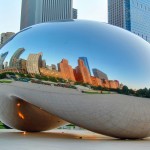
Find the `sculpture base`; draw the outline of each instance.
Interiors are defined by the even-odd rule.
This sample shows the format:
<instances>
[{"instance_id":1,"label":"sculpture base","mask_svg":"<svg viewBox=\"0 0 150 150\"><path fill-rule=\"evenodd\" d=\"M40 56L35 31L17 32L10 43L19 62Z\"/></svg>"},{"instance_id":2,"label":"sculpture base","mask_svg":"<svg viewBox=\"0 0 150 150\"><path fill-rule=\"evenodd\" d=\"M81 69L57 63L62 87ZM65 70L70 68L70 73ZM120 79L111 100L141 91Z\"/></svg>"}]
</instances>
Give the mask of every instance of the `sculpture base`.
<instances>
[{"instance_id":1,"label":"sculpture base","mask_svg":"<svg viewBox=\"0 0 150 150\"><path fill-rule=\"evenodd\" d=\"M94 133L89 131L83 130L60 130L62 129L56 130L52 130L47 132L35 133L27 133L21 132L17 130L13 130L9 129L5 130L1 129L3 130L0 130L0 141L1 149L10 150L15 150L19 149L28 150L39 150L43 149L48 150L77 150L77 149L84 150L97 150L101 149L106 150L114 150L112 149L118 150L122 149L123 150L128 150L139 149L146 150L149 146L150 148L150 138L148 138L144 140L127 141L120 140L105 136Z\"/></svg>"}]
</instances>

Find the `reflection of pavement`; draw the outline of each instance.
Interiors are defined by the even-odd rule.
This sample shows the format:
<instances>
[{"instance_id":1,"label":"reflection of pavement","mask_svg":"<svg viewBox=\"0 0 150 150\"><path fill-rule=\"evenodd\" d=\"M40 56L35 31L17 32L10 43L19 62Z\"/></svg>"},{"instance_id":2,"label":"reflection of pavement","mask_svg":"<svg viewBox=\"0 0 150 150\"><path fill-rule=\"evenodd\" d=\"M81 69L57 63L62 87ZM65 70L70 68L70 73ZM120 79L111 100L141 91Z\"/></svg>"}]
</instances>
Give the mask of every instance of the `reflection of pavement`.
<instances>
[{"instance_id":1,"label":"reflection of pavement","mask_svg":"<svg viewBox=\"0 0 150 150\"><path fill-rule=\"evenodd\" d=\"M79 93L78 91L74 89L68 88L63 87L46 85L34 83L28 82L29 83L25 82L15 81L16 82L11 82L13 83L9 84L9 86L21 88L33 90L44 92L59 92L57 91L64 93L67 91L69 92L67 93Z\"/></svg>"},{"instance_id":2,"label":"reflection of pavement","mask_svg":"<svg viewBox=\"0 0 150 150\"><path fill-rule=\"evenodd\" d=\"M95 132L114 137L123 138L139 138L148 137L150 134L150 103L149 99L130 96L115 94L93 94L95 95L81 93L77 90L51 86L41 85L30 83L15 82L11 84L4 84L0 85L0 96L1 94L0 103L1 109L3 116L5 113L6 117L3 119L10 119L6 113L6 109L2 110L3 108L1 104L5 105L6 101L12 101L8 98L12 95L18 97L24 101L26 101L49 113L57 116L63 120L74 124L81 127ZM9 106L6 104L7 108Z\"/></svg>"},{"instance_id":3,"label":"reflection of pavement","mask_svg":"<svg viewBox=\"0 0 150 150\"><path fill-rule=\"evenodd\" d=\"M150 138L144 139L146 140L130 141L126 141L118 140L108 137L93 133L88 131L68 130L54 130L46 132L38 133L26 133L24 136L23 132L20 132L16 130L0 130L0 149L3 150L101 150L99 149L106 150L134 150L132 149L140 150L149 150L150 146Z\"/></svg>"},{"instance_id":4,"label":"reflection of pavement","mask_svg":"<svg viewBox=\"0 0 150 150\"><path fill-rule=\"evenodd\" d=\"M86 90L90 90L90 88L79 85L75 85L75 86L79 91Z\"/></svg>"}]
</instances>

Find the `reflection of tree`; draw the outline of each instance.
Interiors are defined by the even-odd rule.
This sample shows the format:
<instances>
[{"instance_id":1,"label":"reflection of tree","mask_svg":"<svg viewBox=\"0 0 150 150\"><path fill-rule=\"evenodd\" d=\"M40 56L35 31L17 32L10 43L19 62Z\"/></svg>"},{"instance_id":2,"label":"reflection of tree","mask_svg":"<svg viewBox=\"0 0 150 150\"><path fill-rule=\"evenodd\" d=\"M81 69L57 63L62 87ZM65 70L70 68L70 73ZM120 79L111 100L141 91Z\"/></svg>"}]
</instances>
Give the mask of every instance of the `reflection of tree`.
<instances>
[{"instance_id":1,"label":"reflection of tree","mask_svg":"<svg viewBox=\"0 0 150 150\"><path fill-rule=\"evenodd\" d=\"M131 95L139 97L150 98L150 89L144 88L145 89L140 89L136 91L132 90L133 89L128 89L127 85L126 87L125 85L122 90L122 94Z\"/></svg>"},{"instance_id":2,"label":"reflection of tree","mask_svg":"<svg viewBox=\"0 0 150 150\"><path fill-rule=\"evenodd\" d=\"M130 92L127 86L123 86L122 91L123 94L129 95L130 93Z\"/></svg>"},{"instance_id":3,"label":"reflection of tree","mask_svg":"<svg viewBox=\"0 0 150 150\"><path fill-rule=\"evenodd\" d=\"M67 81L62 78L58 78L50 76L49 77L45 76L43 76L36 74L35 77L37 79L46 81L57 82L66 83Z\"/></svg>"},{"instance_id":4,"label":"reflection of tree","mask_svg":"<svg viewBox=\"0 0 150 150\"><path fill-rule=\"evenodd\" d=\"M101 91L101 92L104 91L116 92L116 93L128 95L133 96L141 97L146 98L150 98L150 89L144 88L145 89L140 89L136 91L132 89L129 89L128 86L123 86L122 89L111 89L104 87L98 86L94 86L87 84L89 83L75 82L74 85L81 85L87 87L91 86L91 89ZM69 82L65 80L61 78L51 77L43 76L39 75L35 75L35 78L41 80L54 82L59 83L67 83ZM17 73L7 72L5 73L1 73L0 75L0 79L3 79L8 77L8 75L14 75L12 76L18 75L23 78L32 78L32 76L28 74ZM70 82L72 81L68 81Z\"/></svg>"},{"instance_id":5,"label":"reflection of tree","mask_svg":"<svg viewBox=\"0 0 150 150\"><path fill-rule=\"evenodd\" d=\"M136 96L141 97L143 97L150 98L150 89L144 88L145 89L140 89L137 91L136 92Z\"/></svg>"},{"instance_id":6,"label":"reflection of tree","mask_svg":"<svg viewBox=\"0 0 150 150\"><path fill-rule=\"evenodd\" d=\"M92 89L95 90L110 91L115 92L121 94L133 96L141 97L146 98L150 98L150 89L144 88L145 89L140 89L136 91L132 89L130 89L126 86L122 86L124 87L121 89L117 88L119 89L112 89L104 88L100 86L97 87L93 86L92 85Z\"/></svg>"},{"instance_id":7,"label":"reflection of tree","mask_svg":"<svg viewBox=\"0 0 150 150\"><path fill-rule=\"evenodd\" d=\"M7 78L8 73L9 75L11 75L15 75L15 74L11 72L7 72L7 73L1 73L0 75L0 79L4 79Z\"/></svg>"}]
</instances>

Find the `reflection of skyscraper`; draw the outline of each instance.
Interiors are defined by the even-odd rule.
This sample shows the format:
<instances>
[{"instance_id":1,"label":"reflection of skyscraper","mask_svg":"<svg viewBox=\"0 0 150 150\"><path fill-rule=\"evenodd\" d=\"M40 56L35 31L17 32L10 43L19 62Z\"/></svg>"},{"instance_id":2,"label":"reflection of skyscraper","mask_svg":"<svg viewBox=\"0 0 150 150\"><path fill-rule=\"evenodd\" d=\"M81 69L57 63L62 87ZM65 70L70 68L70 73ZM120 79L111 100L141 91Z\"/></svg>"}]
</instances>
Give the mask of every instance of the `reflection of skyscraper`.
<instances>
[{"instance_id":1,"label":"reflection of skyscraper","mask_svg":"<svg viewBox=\"0 0 150 150\"><path fill-rule=\"evenodd\" d=\"M8 62L5 62L4 65L4 69L8 67Z\"/></svg>"},{"instance_id":2,"label":"reflection of skyscraper","mask_svg":"<svg viewBox=\"0 0 150 150\"><path fill-rule=\"evenodd\" d=\"M57 70L57 68L55 64L52 64L51 66L51 70Z\"/></svg>"},{"instance_id":3,"label":"reflection of skyscraper","mask_svg":"<svg viewBox=\"0 0 150 150\"><path fill-rule=\"evenodd\" d=\"M108 0L108 22L111 24L121 27L130 31L138 35L147 41L150 42L150 29L149 31L150 23L150 0Z\"/></svg>"},{"instance_id":4,"label":"reflection of skyscraper","mask_svg":"<svg viewBox=\"0 0 150 150\"><path fill-rule=\"evenodd\" d=\"M45 68L46 68L46 61L44 60L42 60L42 67Z\"/></svg>"},{"instance_id":5,"label":"reflection of skyscraper","mask_svg":"<svg viewBox=\"0 0 150 150\"><path fill-rule=\"evenodd\" d=\"M78 10L74 8L73 9L73 19L77 19L78 17Z\"/></svg>"},{"instance_id":6,"label":"reflection of skyscraper","mask_svg":"<svg viewBox=\"0 0 150 150\"><path fill-rule=\"evenodd\" d=\"M10 60L9 65L10 68L17 67L17 64L19 60L20 56L25 50L24 48L19 48L13 55Z\"/></svg>"},{"instance_id":7,"label":"reflection of skyscraper","mask_svg":"<svg viewBox=\"0 0 150 150\"><path fill-rule=\"evenodd\" d=\"M115 80L116 81L109 80L110 87L111 89L115 89L119 88L120 84L119 85L119 81Z\"/></svg>"},{"instance_id":8,"label":"reflection of skyscraper","mask_svg":"<svg viewBox=\"0 0 150 150\"><path fill-rule=\"evenodd\" d=\"M28 56L27 63L27 72L31 74L40 74L40 69L42 66L42 54L40 53L36 54L31 54Z\"/></svg>"},{"instance_id":9,"label":"reflection of skyscraper","mask_svg":"<svg viewBox=\"0 0 150 150\"><path fill-rule=\"evenodd\" d=\"M6 53L0 55L0 69L4 69L4 67L3 63L5 59L8 54L8 52L4 52Z\"/></svg>"},{"instance_id":10,"label":"reflection of skyscraper","mask_svg":"<svg viewBox=\"0 0 150 150\"><path fill-rule=\"evenodd\" d=\"M68 60L64 59L58 64L58 68L59 72L61 72L63 78L66 79L70 80L75 81L75 78L74 73L72 67L68 64Z\"/></svg>"},{"instance_id":11,"label":"reflection of skyscraper","mask_svg":"<svg viewBox=\"0 0 150 150\"><path fill-rule=\"evenodd\" d=\"M11 32L5 32L7 33L2 33L1 36L1 42L0 40L1 44L4 44L8 39L12 37L15 33Z\"/></svg>"},{"instance_id":12,"label":"reflection of skyscraper","mask_svg":"<svg viewBox=\"0 0 150 150\"><path fill-rule=\"evenodd\" d=\"M108 79L107 75L103 72L97 69L92 69L94 76L100 79L108 80Z\"/></svg>"},{"instance_id":13,"label":"reflection of skyscraper","mask_svg":"<svg viewBox=\"0 0 150 150\"><path fill-rule=\"evenodd\" d=\"M61 20L65 20L72 19L73 15L72 7L73 5L73 0L22 0L22 5L21 20L21 24L20 29L22 29L34 24L51 21Z\"/></svg>"},{"instance_id":14,"label":"reflection of skyscraper","mask_svg":"<svg viewBox=\"0 0 150 150\"><path fill-rule=\"evenodd\" d=\"M88 61L87 57L79 57L79 59L83 61L85 66L86 66L91 76L91 73Z\"/></svg>"},{"instance_id":15,"label":"reflection of skyscraper","mask_svg":"<svg viewBox=\"0 0 150 150\"><path fill-rule=\"evenodd\" d=\"M92 82L90 74L87 67L86 67L84 62L82 61L84 60L79 59L78 61L78 65L74 71L74 73L76 81L81 82L92 84Z\"/></svg>"},{"instance_id":16,"label":"reflection of skyscraper","mask_svg":"<svg viewBox=\"0 0 150 150\"><path fill-rule=\"evenodd\" d=\"M56 71L57 69L56 65L54 64L50 65L52 66L46 65L46 67L47 69Z\"/></svg>"},{"instance_id":17,"label":"reflection of skyscraper","mask_svg":"<svg viewBox=\"0 0 150 150\"><path fill-rule=\"evenodd\" d=\"M27 70L26 65L26 60L22 59L19 59L16 64L16 68L18 69L22 69L26 71Z\"/></svg>"}]
</instances>

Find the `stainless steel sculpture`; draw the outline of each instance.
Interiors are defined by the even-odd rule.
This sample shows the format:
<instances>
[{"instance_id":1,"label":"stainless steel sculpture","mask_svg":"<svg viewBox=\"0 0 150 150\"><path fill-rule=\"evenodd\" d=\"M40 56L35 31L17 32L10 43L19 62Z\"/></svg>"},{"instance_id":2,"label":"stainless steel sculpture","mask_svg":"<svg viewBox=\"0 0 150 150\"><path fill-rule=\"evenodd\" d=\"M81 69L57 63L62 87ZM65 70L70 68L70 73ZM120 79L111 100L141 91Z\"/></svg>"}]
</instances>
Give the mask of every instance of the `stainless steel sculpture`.
<instances>
[{"instance_id":1,"label":"stainless steel sculpture","mask_svg":"<svg viewBox=\"0 0 150 150\"><path fill-rule=\"evenodd\" d=\"M150 71L148 68L150 65L150 44L139 37L125 30L108 24L91 21L84 21L80 20L76 21L70 20L72 21L60 22L44 23L27 28L19 32L6 44L0 49L0 54L10 51L5 59L5 63L9 64L12 57L19 48L24 48L24 53L18 58L13 60L13 64L16 61L18 68L11 68L7 66L0 70L0 74L7 72L16 72L21 70L25 75L29 74L24 69L25 65L23 65L31 53L33 57L30 61L32 64L30 70L34 70L34 64L36 69L47 65L48 66L59 63L62 59L67 59L70 65L74 68L77 66L77 59L83 56L88 58L90 68L98 68L107 74L109 79L113 80L117 80L132 89L136 94L136 90L145 88L150 88ZM74 89L63 88L50 85L37 82L35 78L41 74L31 74L36 83L28 82L14 81L11 83L0 83L0 120L9 126L20 130L29 131L42 131L55 128L69 122L92 131L113 137L133 139L146 137L150 135L150 99L131 95L116 94L86 94ZM42 58L43 62L35 57L33 56L39 54ZM7 77L11 78L11 74Z\"/></svg>"}]
</instances>

